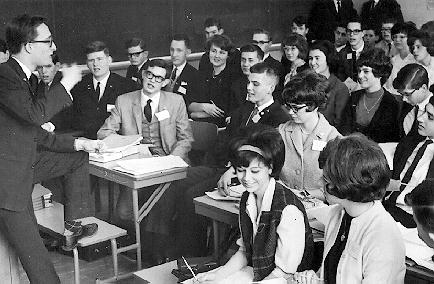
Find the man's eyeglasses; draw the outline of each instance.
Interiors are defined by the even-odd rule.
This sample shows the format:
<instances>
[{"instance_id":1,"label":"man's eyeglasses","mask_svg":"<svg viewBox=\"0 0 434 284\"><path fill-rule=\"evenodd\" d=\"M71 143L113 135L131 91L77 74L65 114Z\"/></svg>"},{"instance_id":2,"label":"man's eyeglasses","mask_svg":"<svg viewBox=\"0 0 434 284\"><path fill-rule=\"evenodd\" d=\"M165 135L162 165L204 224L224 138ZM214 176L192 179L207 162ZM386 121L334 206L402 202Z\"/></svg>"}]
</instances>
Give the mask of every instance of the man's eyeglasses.
<instances>
[{"instance_id":1,"label":"man's eyeglasses","mask_svg":"<svg viewBox=\"0 0 434 284\"><path fill-rule=\"evenodd\" d=\"M350 35L352 34L357 35L363 30L358 29L354 30L348 29L346 31L348 32L346 33Z\"/></svg>"},{"instance_id":2,"label":"man's eyeglasses","mask_svg":"<svg viewBox=\"0 0 434 284\"><path fill-rule=\"evenodd\" d=\"M157 83L160 83L164 81L165 79L164 77L156 75L149 71L145 71L145 73L144 73L146 78L150 80L152 80L154 78Z\"/></svg>"},{"instance_id":3,"label":"man's eyeglasses","mask_svg":"<svg viewBox=\"0 0 434 284\"><path fill-rule=\"evenodd\" d=\"M287 110L291 110L295 113L297 113L302 109L308 106L306 105L300 106L295 104L287 103L286 102L285 106Z\"/></svg>"},{"instance_id":4,"label":"man's eyeglasses","mask_svg":"<svg viewBox=\"0 0 434 284\"><path fill-rule=\"evenodd\" d=\"M410 92L398 91L399 94L404 97L408 97L412 95L417 89L414 89L414 90Z\"/></svg>"},{"instance_id":5,"label":"man's eyeglasses","mask_svg":"<svg viewBox=\"0 0 434 284\"><path fill-rule=\"evenodd\" d=\"M53 42L54 42L52 38L51 39L45 40L33 40L28 43L48 43L50 48L51 47L53 46Z\"/></svg>"},{"instance_id":6,"label":"man's eyeglasses","mask_svg":"<svg viewBox=\"0 0 434 284\"><path fill-rule=\"evenodd\" d=\"M146 50L142 50L142 51L132 53L128 53L128 55L130 58L133 57L137 57Z\"/></svg>"},{"instance_id":7,"label":"man's eyeglasses","mask_svg":"<svg viewBox=\"0 0 434 284\"><path fill-rule=\"evenodd\" d=\"M259 41L253 40L252 43L255 44L260 45L265 44L271 42L269 41Z\"/></svg>"}]
</instances>

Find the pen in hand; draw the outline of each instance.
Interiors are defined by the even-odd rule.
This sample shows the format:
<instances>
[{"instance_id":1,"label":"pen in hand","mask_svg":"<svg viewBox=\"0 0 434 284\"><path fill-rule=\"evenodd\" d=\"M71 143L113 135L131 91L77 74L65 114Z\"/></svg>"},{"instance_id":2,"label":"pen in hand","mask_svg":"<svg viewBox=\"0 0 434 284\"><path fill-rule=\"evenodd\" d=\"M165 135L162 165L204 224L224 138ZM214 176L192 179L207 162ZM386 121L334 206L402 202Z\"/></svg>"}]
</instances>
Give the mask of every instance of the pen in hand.
<instances>
[{"instance_id":1,"label":"pen in hand","mask_svg":"<svg viewBox=\"0 0 434 284\"><path fill-rule=\"evenodd\" d=\"M190 266L187 262L185 258L182 256L182 258L190 272L191 272L195 280L198 281L198 280L195 273L194 272Z\"/></svg>"}]
</instances>

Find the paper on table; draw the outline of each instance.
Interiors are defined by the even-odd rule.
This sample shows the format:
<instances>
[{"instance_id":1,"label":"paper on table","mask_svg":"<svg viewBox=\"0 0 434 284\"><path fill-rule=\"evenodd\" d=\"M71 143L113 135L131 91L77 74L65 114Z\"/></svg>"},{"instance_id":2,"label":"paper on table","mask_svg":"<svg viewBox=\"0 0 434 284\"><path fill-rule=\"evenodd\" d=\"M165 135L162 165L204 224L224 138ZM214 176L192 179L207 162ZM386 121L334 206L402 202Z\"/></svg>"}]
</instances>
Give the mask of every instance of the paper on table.
<instances>
[{"instance_id":1,"label":"paper on table","mask_svg":"<svg viewBox=\"0 0 434 284\"><path fill-rule=\"evenodd\" d=\"M406 228L397 222L397 225L400 230L404 240L406 249L406 256L410 258L418 264L418 265L423 266L434 271L434 263L431 258L434 254L434 250L426 245L423 241L419 238L418 233L416 228Z\"/></svg>"},{"instance_id":2,"label":"paper on table","mask_svg":"<svg viewBox=\"0 0 434 284\"><path fill-rule=\"evenodd\" d=\"M325 225L329 222L330 214L330 210L334 208L334 206L339 206L337 205L331 205L327 206L320 206L309 209L309 215L316 219L320 222Z\"/></svg>"},{"instance_id":3,"label":"paper on table","mask_svg":"<svg viewBox=\"0 0 434 284\"><path fill-rule=\"evenodd\" d=\"M170 156L155 157L139 159L134 159L118 161L117 163L119 167L115 167L114 169L133 174L134 175L139 175L147 173L155 172L169 169L183 167L188 167L188 164L184 161L178 156L168 155Z\"/></svg>"},{"instance_id":4,"label":"paper on table","mask_svg":"<svg viewBox=\"0 0 434 284\"><path fill-rule=\"evenodd\" d=\"M220 194L218 190L214 190L216 191L209 192L205 192L206 195L211 198L215 200L224 201L239 201L240 199L240 197L225 196L221 194Z\"/></svg>"},{"instance_id":5,"label":"paper on table","mask_svg":"<svg viewBox=\"0 0 434 284\"><path fill-rule=\"evenodd\" d=\"M382 150L386 157L388 163L391 170L393 169L393 159L396 148L398 143L392 142L388 143L380 143L378 144Z\"/></svg>"},{"instance_id":6,"label":"paper on table","mask_svg":"<svg viewBox=\"0 0 434 284\"><path fill-rule=\"evenodd\" d=\"M235 283L240 284L251 284L253 279L253 271L252 267L248 266L240 270L228 276L228 277L217 282L219 284L231 284ZM184 281L183 284L193 284L193 278ZM219 269L220 268L216 268L215 270ZM267 283L269 282L265 282L263 283Z\"/></svg>"},{"instance_id":7,"label":"paper on table","mask_svg":"<svg viewBox=\"0 0 434 284\"><path fill-rule=\"evenodd\" d=\"M106 152L120 152L133 145L139 144L142 139L142 135L123 135L113 134L101 140L106 144L107 148L103 151Z\"/></svg>"},{"instance_id":8,"label":"paper on table","mask_svg":"<svg viewBox=\"0 0 434 284\"><path fill-rule=\"evenodd\" d=\"M177 268L177 264L176 260L160 265L148 268L149 269L144 269L134 273L136 276L142 279L147 281L147 283L158 284L168 284L173 283L173 284L177 283L177 278L172 274L171 273L172 270Z\"/></svg>"}]
</instances>

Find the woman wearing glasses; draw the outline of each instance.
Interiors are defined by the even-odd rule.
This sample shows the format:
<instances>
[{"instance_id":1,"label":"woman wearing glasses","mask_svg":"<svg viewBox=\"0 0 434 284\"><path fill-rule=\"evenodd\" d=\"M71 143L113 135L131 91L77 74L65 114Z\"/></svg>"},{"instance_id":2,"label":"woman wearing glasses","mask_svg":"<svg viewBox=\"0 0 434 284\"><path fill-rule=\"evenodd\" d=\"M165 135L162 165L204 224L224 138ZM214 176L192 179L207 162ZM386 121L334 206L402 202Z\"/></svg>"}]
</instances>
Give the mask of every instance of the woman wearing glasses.
<instances>
[{"instance_id":1,"label":"woman wearing glasses","mask_svg":"<svg viewBox=\"0 0 434 284\"><path fill-rule=\"evenodd\" d=\"M291 33L282 41L281 46L283 56L281 60L284 69L283 80L285 85L293 76L302 71L310 67L306 61L308 50L308 45L306 39L302 36L295 33Z\"/></svg>"},{"instance_id":2,"label":"woman wearing glasses","mask_svg":"<svg viewBox=\"0 0 434 284\"><path fill-rule=\"evenodd\" d=\"M246 189L241 198L239 220L241 235L237 242L239 249L226 264L214 271L197 275L198 283L218 283L225 278L227 283L251 283L252 278L256 281L284 277L290 273L310 269L313 258L313 238L304 207L298 198L288 189L276 181L285 159L285 147L281 137L275 128L258 125L252 125L249 129L247 136L237 138L231 142L230 159L231 163L236 170L237 178Z\"/></svg>"},{"instance_id":3,"label":"woman wearing glasses","mask_svg":"<svg viewBox=\"0 0 434 284\"><path fill-rule=\"evenodd\" d=\"M360 134L343 137L329 142L320 156L320 165L323 170L324 194L326 199L331 206L325 219L325 232L323 262L317 275L312 270L294 274L298 283L318 283L317 278L321 279L326 283L344 284L349 283L380 283L387 284L404 283L405 269L405 246L400 232L396 225L394 220L381 204L381 200L384 196L390 179L390 171L385 157L378 145Z\"/></svg>"},{"instance_id":4,"label":"woman wearing glasses","mask_svg":"<svg viewBox=\"0 0 434 284\"><path fill-rule=\"evenodd\" d=\"M323 200L324 198L321 191L322 185L322 170L319 169L318 160L319 154L328 141L340 135L336 128L330 125L322 113L318 113L318 108L324 104L326 100L326 95L327 79L314 71L309 69L302 72L293 77L287 84L284 89L282 95L284 105L292 118L293 119L279 126L279 131L285 143L285 153L286 159L279 178L289 187L301 195L308 194Z\"/></svg>"},{"instance_id":5,"label":"woman wearing glasses","mask_svg":"<svg viewBox=\"0 0 434 284\"><path fill-rule=\"evenodd\" d=\"M348 89L343 82L338 79L335 75L337 67L337 56L335 47L330 41L316 41L309 47L309 65L315 72L324 76L327 78L328 86L326 90L326 100L325 107L321 107L320 110L331 125L339 125L342 112L349 98L349 93Z\"/></svg>"},{"instance_id":6,"label":"woman wearing glasses","mask_svg":"<svg viewBox=\"0 0 434 284\"><path fill-rule=\"evenodd\" d=\"M400 106L398 102L391 93L381 87L390 74L392 68L389 57L385 55L384 50L375 48L362 52L357 62L358 70L358 80L359 84L362 89L352 93L350 99L347 103L342 115L341 124L337 127L344 136L356 132L361 132L371 139L378 143L391 142L395 142L399 141L399 126L398 119Z\"/></svg>"}]
</instances>

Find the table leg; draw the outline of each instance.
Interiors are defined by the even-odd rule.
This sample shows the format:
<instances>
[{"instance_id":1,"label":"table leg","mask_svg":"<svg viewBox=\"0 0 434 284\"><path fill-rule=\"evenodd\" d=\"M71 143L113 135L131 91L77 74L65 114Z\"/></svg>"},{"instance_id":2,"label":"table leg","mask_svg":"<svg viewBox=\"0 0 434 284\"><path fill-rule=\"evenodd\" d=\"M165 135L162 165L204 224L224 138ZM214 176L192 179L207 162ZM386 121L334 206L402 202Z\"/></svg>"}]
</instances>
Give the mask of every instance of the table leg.
<instances>
[{"instance_id":1,"label":"table leg","mask_svg":"<svg viewBox=\"0 0 434 284\"><path fill-rule=\"evenodd\" d=\"M134 219L136 236L137 252L137 264L138 270L141 270L142 265L141 260L141 246L140 229L139 210L138 197L138 193L137 189L132 189L131 192L132 192L133 208Z\"/></svg>"},{"instance_id":2,"label":"table leg","mask_svg":"<svg viewBox=\"0 0 434 284\"><path fill-rule=\"evenodd\" d=\"M214 238L213 243L214 241L214 256L215 260L218 260L219 252L219 238L218 221L214 220L213 221L213 232Z\"/></svg>"},{"instance_id":3,"label":"table leg","mask_svg":"<svg viewBox=\"0 0 434 284\"><path fill-rule=\"evenodd\" d=\"M114 204L114 191L115 187L119 188L118 184L109 181L108 184L108 205L109 209L108 216L109 221L111 221L113 220Z\"/></svg>"}]
</instances>

